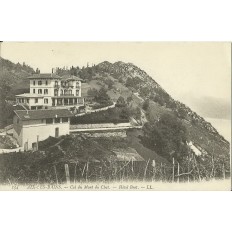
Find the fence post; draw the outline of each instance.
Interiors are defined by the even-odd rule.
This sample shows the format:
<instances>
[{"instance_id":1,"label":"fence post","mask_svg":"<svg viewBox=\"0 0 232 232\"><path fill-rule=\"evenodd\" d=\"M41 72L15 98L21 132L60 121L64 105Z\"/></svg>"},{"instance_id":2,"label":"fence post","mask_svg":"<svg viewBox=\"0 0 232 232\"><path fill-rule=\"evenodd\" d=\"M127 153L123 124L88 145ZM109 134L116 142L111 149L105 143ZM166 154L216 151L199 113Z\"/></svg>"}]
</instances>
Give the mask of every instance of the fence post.
<instances>
[{"instance_id":1,"label":"fence post","mask_svg":"<svg viewBox=\"0 0 232 232\"><path fill-rule=\"evenodd\" d=\"M88 179L88 174L89 164L87 160L86 169L86 182Z\"/></svg>"},{"instance_id":2,"label":"fence post","mask_svg":"<svg viewBox=\"0 0 232 232\"><path fill-rule=\"evenodd\" d=\"M152 160L153 174L152 180L154 178L155 181L156 169L156 164L155 160L156 159Z\"/></svg>"},{"instance_id":3,"label":"fence post","mask_svg":"<svg viewBox=\"0 0 232 232\"><path fill-rule=\"evenodd\" d=\"M172 177L172 182L174 182L175 168L175 160L173 156L173 164Z\"/></svg>"},{"instance_id":4,"label":"fence post","mask_svg":"<svg viewBox=\"0 0 232 232\"><path fill-rule=\"evenodd\" d=\"M68 164L65 164L65 170L66 180L66 184L70 184L70 179L69 168Z\"/></svg>"},{"instance_id":5,"label":"fence post","mask_svg":"<svg viewBox=\"0 0 232 232\"><path fill-rule=\"evenodd\" d=\"M200 171L196 160L196 157L194 156L195 165L197 169L199 181L201 181Z\"/></svg>"},{"instance_id":6,"label":"fence post","mask_svg":"<svg viewBox=\"0 0 232 232\"><path fill-rule=\"evenodd\" d=\"M57 175L56 166L54 164L54 170L56 179L56 183L58 186L59 182L58 184L58 179Z\"/></svg>"},{"instance_id":7,"label":"fence post","mask_svg":"<svg viewBox=\"0 0 232 232\"><path fill-rule=\"evenodd\" d=\"M76 182L76 171L78 160L75 164L74 173L74 185Z\"/></svg>"},{"instance_id":8,"label":"fence post","mask_svg":"<svg viewBox=\"0 0 232 232\"><path fill-rule=\"evenodd\" d=\"M211 177L215 178L215 170L214 157L214 153L212 156L212 166Z\"/></svg>"},{"instance_id":9,"label":"fence post","mask_svg":"<svg viewBox=\"0 0 232 232\"><path fill-rule=\"evenodd\" d=\"M162 161L160 167L161 181L163 181L163 166Z\"/></svg>"},{"instance_id":10,"label":"fence post","mask_svg":"<svg viewBox=\"0 0 232 232\"><path fill-rule=\"evenodd\" d=\"M150 159L148 159L145 169L144 173L143 182L146 178L146 176L148 165L150 161Z\"/></svg>"},{"instance_id":11,"label":"fence post","mask_svg":"<svg viewBox=\"0 0 232 232\"><path fill-rule=\"evenodd\" d=\"M36 149L38 152L39 146L39 135L37 135L37 138Z\"/></svg>"},{"instance_id":12,"label":"fence post","mask_svg":"<svg viewBox=\"0 0 232 232\"><path fill-rule=\"evenodd\" d=\"M132 172L134 173L133 160L134 159L131 159L132 165Z\"/></svg>"},{"instance_id":13,"label":"fence post","mask_svg":"<svg viewBox=\"0 0 232 232\"><path fill-rule=\"evenodd\" d=\"M189 154L188 157L188 167L187 172L189 173L189 169L190 161ZM188 177L188 184L190 180L189 178L189 174L188 173L187 179Z\"/></svg>"},{"instance_id":14,"label":"fence post","mask_svg":"<svg viewBox=\"0 0 232 232\"><path fill-rule=\"evenodd\" d=\"M225 170L225 166L224 161L222 166L223 176L224 181L226 178Z\"/></svg>"},{"instance_id":15,"label":"fence post","mask_svg":"<svg viewBox=\"0 0 232 232\"><path fill-rule=\"evenodd\" d=\"M177 181L179 184L179 173L180 175L179 171L180 167L179 162L177 162L177 169L178 167L177 172L178 178L177 176Z\"/></svg>"}]
</instances>

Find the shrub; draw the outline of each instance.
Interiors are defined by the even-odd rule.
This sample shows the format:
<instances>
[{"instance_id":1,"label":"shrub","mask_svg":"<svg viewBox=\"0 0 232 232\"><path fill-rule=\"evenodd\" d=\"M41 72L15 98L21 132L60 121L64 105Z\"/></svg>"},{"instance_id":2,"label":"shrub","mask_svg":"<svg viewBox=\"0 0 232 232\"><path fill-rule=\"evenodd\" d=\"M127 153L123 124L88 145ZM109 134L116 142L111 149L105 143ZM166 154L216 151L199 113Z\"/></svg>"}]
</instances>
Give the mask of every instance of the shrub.
<instances>
[{"instance_id":1,"label":"shrub","mask_svg":"<svg viewBox=\"0 0 232 232\"><path fill-rule=\"evenodd\" d=\"M142 105L143 110L147 111L149 108L149 99L148 99L144 101L143 106Z\"/></svg>"},{"instance_id":2,"label":"shrub","mask_svg":"<svg viewBox=\"0 0 232 232\"><path fill-rule=\"evenodd\" d=\"M72 125L79 124L86 124L105 123L116 123L129 122L129 116L126 110L122 111L124 110L120 108L113 108L103 111L101 111L89 114L86 114L82 116L79 116L71 118L71 123Z\"/></svg>"},{"instance_id":3,"label":"shrub","mask_svg":"<svg viewBox=\"0 0 232 232\"><path fill-rule=\"evenodd\" d=\"M123 97L121 96L120 96L117 101L116 106L117 107L125 107L126 105L126 103Z\"/></svg>"}]
</instances>

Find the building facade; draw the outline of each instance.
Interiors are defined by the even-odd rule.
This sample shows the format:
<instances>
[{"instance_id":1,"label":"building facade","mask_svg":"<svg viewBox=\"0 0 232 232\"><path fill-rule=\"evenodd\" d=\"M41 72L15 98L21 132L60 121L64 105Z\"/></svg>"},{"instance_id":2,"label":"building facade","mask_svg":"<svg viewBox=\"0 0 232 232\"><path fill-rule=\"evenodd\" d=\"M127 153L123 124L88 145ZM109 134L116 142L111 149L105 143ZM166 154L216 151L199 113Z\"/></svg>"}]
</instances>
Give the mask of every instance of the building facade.
<instances>
[{"instance_id":1,"label":"building facade","mask_svg":"<svg viewBox=\"0 0 232 232\"><path fill-rule=\"evenodd\" d=\"M30 149L37 150L38 148L38 142L47 139L49 136L56 137L69 134L70 126L70 118L73 116L68 109L49 109L47 110L15 110L14 112L15 114L13 118L13 136L18 142L19 146L23 147L25 151Z\"/></svg>"},{"instance_id":2,"label":"building facade","mask_svg":"<svg viewBox=\"0 0 232 232\"><path fill-rule=\"evenodd\" d=\"M84 105L84 98L81 97L81 79L75 76L67 75L61 77L53 73L49 74L35 74L29 77L30 83L30 93L21 94L16 96L16 103L23 105L32 110L39 109L49 109L53 107L56 108L61 108L74 107L78 108Z\"/></svg>"}]
</instances>

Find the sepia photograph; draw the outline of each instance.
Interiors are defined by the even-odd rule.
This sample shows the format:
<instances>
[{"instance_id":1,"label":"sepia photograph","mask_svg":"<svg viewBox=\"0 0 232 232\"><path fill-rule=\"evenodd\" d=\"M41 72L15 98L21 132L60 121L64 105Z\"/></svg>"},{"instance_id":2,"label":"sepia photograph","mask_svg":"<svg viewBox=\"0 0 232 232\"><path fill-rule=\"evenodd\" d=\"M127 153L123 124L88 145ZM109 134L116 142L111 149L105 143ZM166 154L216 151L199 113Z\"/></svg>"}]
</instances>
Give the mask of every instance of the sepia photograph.
<instances>
[{"instance_id":1,"label":"sepia photograph","mask_svg":"<svg viewBox=\"0 0 232 232\"><path fill-rule=\"evenodd\" d=\"M210 190L231 191L230 154L231 128L231 43L227 42L12 42L2 41L0 45L0 190L17 191L21 190L36 191L41 190L88 191L135 191Z\"/></svg>"}]
</instances>

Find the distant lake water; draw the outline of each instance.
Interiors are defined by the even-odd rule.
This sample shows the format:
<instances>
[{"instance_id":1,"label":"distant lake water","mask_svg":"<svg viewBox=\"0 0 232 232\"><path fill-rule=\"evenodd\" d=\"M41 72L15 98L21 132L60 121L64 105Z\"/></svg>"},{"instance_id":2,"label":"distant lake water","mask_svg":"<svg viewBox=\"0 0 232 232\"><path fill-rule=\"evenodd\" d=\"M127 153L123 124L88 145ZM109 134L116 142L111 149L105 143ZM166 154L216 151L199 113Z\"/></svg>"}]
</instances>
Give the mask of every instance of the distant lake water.
<instances>
[{"instance_id":1,"label":"distant lake water","mask_svg":"<svg viewBox=\"0 0 232 232\"><path fill-rule=\"evenodd\" d=\"M227 140L230 142L231 138L231 120L224 119L210 118L205 118L206 121L210 122L213 126L214 127L216 128L219 133L220 134Z\"/></svg>"}]
</instances>

